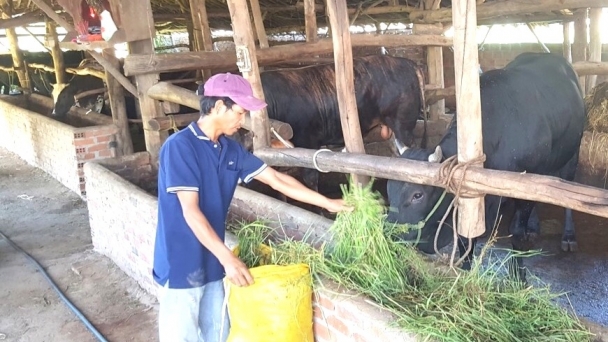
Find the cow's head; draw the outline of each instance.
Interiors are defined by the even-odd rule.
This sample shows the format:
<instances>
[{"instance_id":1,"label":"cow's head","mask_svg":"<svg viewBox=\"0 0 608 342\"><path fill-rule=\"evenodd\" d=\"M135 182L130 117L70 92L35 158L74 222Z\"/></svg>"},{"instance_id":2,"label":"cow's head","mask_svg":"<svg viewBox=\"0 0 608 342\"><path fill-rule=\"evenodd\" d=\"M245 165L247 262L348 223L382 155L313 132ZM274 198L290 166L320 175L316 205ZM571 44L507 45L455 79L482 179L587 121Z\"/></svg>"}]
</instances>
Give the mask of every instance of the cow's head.
<instances>
[{"instance_id":1,"label":"cow's head","mask_svg":"<svg viewBox=\"0 0 608 342\"><path fill-rule=\"evenodd\" d=\"M443 188L399 181L389 180L387 184L388 199L390 207L388 214L387 221L402 224L415 224L426 219L435 205L440 199L443 192ZM434 253L434 241L439 222L446 211L451 200L451 195L447 194L436 211L427 221L421 231L414 230L399 237L404 240L411 241L418 241L417 248L426 253ZM418 148L407 149L400 157L419 161L440 162L443 158L441 149L438 145L434 152ZM444 225L440 233L437 244L439 250L451 241L453 233L449 226Z\"/></svg>"},{"instance_id":2,"label":"cow's head","mask_svg":"<svg viewBox=\"0 0 608 342\"><path fill-rule=\"evenodd\" d=\"M58 116L65 116L70 109L73 103L71 104L67 103L70 101L63 95L65 88L69 85L63 83L61 84L52 84L53 89L52 94L54 106L52 114ZM73 101L73 95L72 98Z\"/></svg>"}]
</instances>

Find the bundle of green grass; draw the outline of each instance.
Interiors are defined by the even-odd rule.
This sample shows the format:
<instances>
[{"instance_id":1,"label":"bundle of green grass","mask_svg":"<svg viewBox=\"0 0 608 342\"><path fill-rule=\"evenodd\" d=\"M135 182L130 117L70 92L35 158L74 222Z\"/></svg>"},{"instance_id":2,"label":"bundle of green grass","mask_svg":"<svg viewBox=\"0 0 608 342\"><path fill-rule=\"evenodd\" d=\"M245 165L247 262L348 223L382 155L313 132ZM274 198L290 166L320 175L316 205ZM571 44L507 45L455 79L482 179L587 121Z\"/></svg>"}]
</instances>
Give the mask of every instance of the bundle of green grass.
<instances>
[{"instance_id":1,"label":"bundle of green grass","mask_svg":"<svg viewBox=\"0 0 608 342\"><path fill-rule=\"evenodd\" d=\"M553 302L560 295L551 293L547 287L524 287L504 276L507 260L482 266L482 257L478 258L471 271L458 271L444 267L438 267L413 249L411 245L394 241L390 237L395 231L404 228L389 225L385 222L386 212L379 195L371 190L371 184L363 188L351 185L348 189L343 188L345 202L355 208L353 212L338 214L332 229L332 243L317 250L305 243L290 240L276 243L267 239L270 230L260 221L245 225L236 232L241 248L240 257L251 267L266 263L282 265L301 262L309 264L314 275L326 277L350 289L363 293L394 314L400 327L419 336L422 340L439 341L502 341L591 341L592 335L575 317ZM263 253L259 246L264 243L271 248L270 256L262 257ZM322 286L319 281L314 286Z\"/></svg>"}]
</instances>

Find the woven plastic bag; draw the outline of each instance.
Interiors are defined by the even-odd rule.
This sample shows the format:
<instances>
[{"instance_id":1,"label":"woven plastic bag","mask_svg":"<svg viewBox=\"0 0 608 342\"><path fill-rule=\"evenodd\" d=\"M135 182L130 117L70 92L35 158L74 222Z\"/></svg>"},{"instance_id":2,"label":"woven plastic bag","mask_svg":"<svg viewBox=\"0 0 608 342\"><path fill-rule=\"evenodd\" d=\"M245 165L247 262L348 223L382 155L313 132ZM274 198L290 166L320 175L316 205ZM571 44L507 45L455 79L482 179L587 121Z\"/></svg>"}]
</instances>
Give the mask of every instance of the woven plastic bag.
<instances>
[{"instance_id":1,"label":"woven plastic bag","mask_svg":"<svg viewBox=\"0 0 608 342\"><path fill-rule=\"evenodd\" d=\"M272 265L267 265L251 268L250 271L254 279L255 284L245 287L232 286L228 281L228 311L231 327L227 342L265 342L270 341L293 342L314 342L313 331L312 290L312 281L309 266L305 264L295 264L286 266Z\"/></svg>"}]
</instances>

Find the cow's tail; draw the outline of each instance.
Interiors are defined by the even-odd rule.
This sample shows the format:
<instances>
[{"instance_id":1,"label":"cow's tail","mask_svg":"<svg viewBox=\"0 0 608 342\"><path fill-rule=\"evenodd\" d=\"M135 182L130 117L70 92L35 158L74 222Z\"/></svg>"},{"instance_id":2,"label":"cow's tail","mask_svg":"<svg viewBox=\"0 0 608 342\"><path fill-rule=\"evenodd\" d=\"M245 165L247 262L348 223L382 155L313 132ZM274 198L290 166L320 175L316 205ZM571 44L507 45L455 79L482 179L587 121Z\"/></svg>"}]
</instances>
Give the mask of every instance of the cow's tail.
<instances>
[{"instance_id":1,"label":"cow's tail","mask_svg":"<svg viewBox=\"0 0 608 342\"><path fill-rule=\"evenodd\" d=\"M422 71L420 67L416 66L415 69L419 84L420 92L421 107L422 111L424 127L420 147L426 148L427 142L427 124L428 114L425 97L425 84L424 77Z\"/></svg>"}]
</instances>

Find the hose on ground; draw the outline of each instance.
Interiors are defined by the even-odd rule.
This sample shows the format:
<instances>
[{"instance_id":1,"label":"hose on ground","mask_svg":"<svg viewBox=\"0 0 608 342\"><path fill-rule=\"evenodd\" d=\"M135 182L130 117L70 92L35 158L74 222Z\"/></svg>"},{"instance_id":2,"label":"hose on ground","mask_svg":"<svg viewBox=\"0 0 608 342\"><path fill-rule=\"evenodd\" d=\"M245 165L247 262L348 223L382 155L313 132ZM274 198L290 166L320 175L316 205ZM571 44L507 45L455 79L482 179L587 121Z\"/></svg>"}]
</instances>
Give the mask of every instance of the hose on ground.
<instances>
[{"instance_id":1,"label":"hose on ground","mask_svg":"<svg viewBox=\"0 0 608 342\"><path fill-rule=\"evenodd\" d=\"M108 342L105 338L87 319L67 298L55 283L50 277L43 267L31 256L17 245L5 235L0 230L0 236L8 242L14 249L23 254L33 263L46 279L57 293L62 300L83 323L92 334L96 337L98 341L103 342Z\"/></svg>"}]
</instances>

